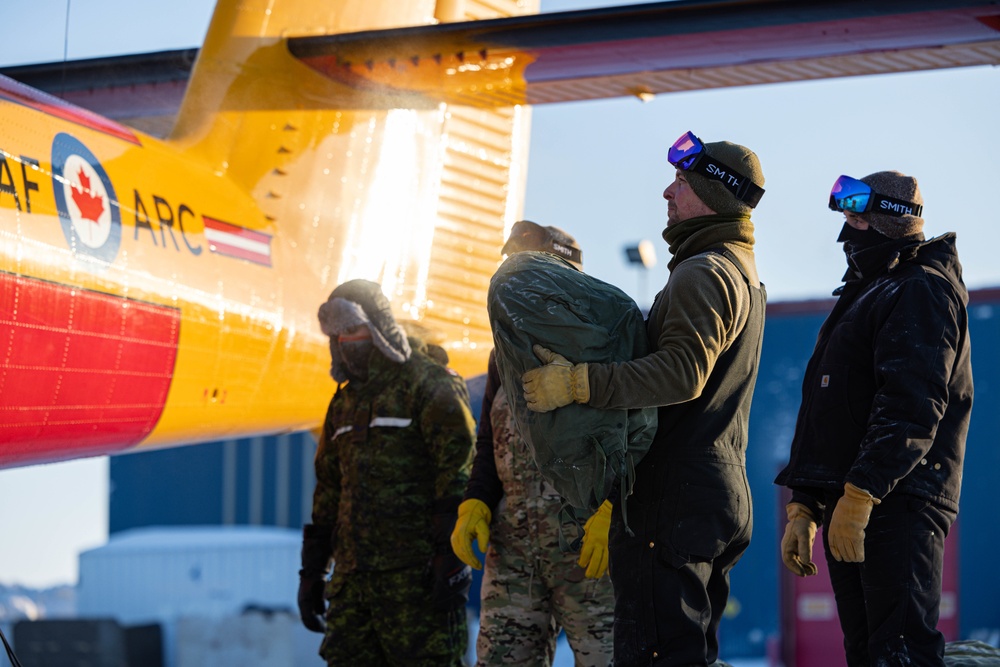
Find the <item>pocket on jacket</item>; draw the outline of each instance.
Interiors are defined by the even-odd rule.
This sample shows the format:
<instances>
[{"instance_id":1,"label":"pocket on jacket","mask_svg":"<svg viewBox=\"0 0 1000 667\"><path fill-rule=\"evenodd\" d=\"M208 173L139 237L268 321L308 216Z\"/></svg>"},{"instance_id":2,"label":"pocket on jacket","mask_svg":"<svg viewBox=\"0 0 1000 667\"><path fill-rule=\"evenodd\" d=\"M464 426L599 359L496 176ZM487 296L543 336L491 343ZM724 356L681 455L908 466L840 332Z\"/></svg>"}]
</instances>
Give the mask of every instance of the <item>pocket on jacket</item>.
<instances>
[{"instance_id":1,"label":"pocket on jacket","mask_svg":"<svg viewBox=\"0 0 1000 667\"><path fill-rule=\"evenodd\" d=\"M812 389L813 397L812 408L817 421L834 425L838 429L858 431L861 436L866 428L871 410L871 394L858 384L862 378L853 376L850 366L846 364L823 364L818 369L816 384ZM849 418L852 428L842 423L845 417Z\"/></svg>"}]
</instances>

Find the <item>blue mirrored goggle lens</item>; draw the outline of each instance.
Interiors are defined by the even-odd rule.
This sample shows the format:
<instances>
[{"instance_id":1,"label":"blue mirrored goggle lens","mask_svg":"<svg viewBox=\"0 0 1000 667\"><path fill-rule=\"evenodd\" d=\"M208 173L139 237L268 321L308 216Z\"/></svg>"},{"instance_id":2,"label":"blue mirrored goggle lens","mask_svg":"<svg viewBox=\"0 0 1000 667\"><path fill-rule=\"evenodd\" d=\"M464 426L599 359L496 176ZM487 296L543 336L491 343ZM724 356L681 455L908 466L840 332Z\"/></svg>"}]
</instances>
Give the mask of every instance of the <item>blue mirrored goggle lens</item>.
<instances>
[{"instance_id":1,"label":"blue mirrored goggle lens","mask_svg":"<svg viewBox=\"0 0 1000 667\"><path fill-rule=\"evenodd\" d=\"M683 170L689 169L698 155L702 153L704 146L702 142L692 132L688 131L678 139L668 151L668 162L677 168Z\"/></svg>"},{"instance_id":2,"label":"blue mirrored goggle lens","mask_svg":"<svg viewBox=\"0 0 1000 667\"><path fill-rule=\"evenodd\" d=\"M842 174L837 180L830 192L830 207L834 210L861 213L865 212L868 208L872 193L871 187L859 180Z\"/></svg>"}]
</instances>

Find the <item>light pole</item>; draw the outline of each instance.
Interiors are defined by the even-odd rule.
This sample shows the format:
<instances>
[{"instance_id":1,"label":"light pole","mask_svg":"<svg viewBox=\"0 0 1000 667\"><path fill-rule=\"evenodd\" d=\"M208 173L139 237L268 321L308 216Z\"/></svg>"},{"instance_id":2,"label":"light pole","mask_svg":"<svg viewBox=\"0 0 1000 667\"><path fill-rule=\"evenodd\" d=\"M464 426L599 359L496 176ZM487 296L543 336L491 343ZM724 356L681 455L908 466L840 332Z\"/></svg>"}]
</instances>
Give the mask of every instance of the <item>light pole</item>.
<instances>
[{"instance_id":1,"label":"light pole","mask_svg":"<svg viewBox=\"0 0 1000 667\"><path fill-rule=\"evenodd\" d=\"M624 247L628 263L636 267L638 271L638 284L637 301L640 309L644 308L641 302L645 300L647 291L648 270L656 265L656 257L654 245L651 241L643 239L634 245Z\"/></svg>"}]
</instances>

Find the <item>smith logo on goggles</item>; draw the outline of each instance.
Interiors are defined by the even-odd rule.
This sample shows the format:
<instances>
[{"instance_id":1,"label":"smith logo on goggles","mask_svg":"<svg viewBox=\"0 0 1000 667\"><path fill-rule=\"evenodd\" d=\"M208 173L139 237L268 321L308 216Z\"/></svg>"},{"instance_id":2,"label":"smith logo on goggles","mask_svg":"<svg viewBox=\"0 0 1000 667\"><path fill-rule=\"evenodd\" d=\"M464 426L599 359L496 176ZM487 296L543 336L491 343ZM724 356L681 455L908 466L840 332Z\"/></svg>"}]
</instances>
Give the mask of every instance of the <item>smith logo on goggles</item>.
<instances>
[{"instance_id":1,"label":"smith logo on goggles","mask_svg":"<svg viewBox=\"0 0 1000 667\"><path fill-rule=\"evenodd\" d=\"M919 217L922 213L922 205L911 202L890 197L874 192L871 187L862 181L842 174L834 184L830 194L829 209L836 211L847 211L855 213L874 212L897 217L908 215Z\"/></svg>"},{"instance_id":2,"label":"smith logo on goggles","mask_svg":"<svg viewBox=\"0 0 1000 667\"><path fill-rule=\"evenodd\" d=\"M753 183L750 178L726 164L707 154L704 143L689 130L678 139L668 151L668 162L681 171L693 171L720 182L739 200L754 208L759 202L765 190Z\"/></svg>"}]
</instances>

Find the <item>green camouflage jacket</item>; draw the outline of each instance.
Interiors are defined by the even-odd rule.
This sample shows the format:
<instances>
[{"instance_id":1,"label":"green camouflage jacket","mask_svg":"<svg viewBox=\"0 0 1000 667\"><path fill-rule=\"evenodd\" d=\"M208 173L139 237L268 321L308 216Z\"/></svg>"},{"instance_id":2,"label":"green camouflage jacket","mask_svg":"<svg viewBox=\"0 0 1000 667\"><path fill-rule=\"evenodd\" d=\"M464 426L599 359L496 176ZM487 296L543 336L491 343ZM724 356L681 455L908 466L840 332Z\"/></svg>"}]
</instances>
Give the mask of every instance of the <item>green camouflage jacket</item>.
<instances>
[{"instance_id":1,"label":"green camouflage jacket","mask_svg":"<svg viewBox=\"0 0 1000 667\"><path fill-rule=\"evenodd\" d=\"M431 517L445 505L453 512L468 479L475 425L469 406L468 390L462 378L416 350L407 362L395 364L376 352L371 358L369 381L343 384L330 402L315 460L317 483L314 493L312 523L335 526L332 539L335 568L341 572L386 570L426 563L432 553Z\"/></svg>"}]
</instances>

